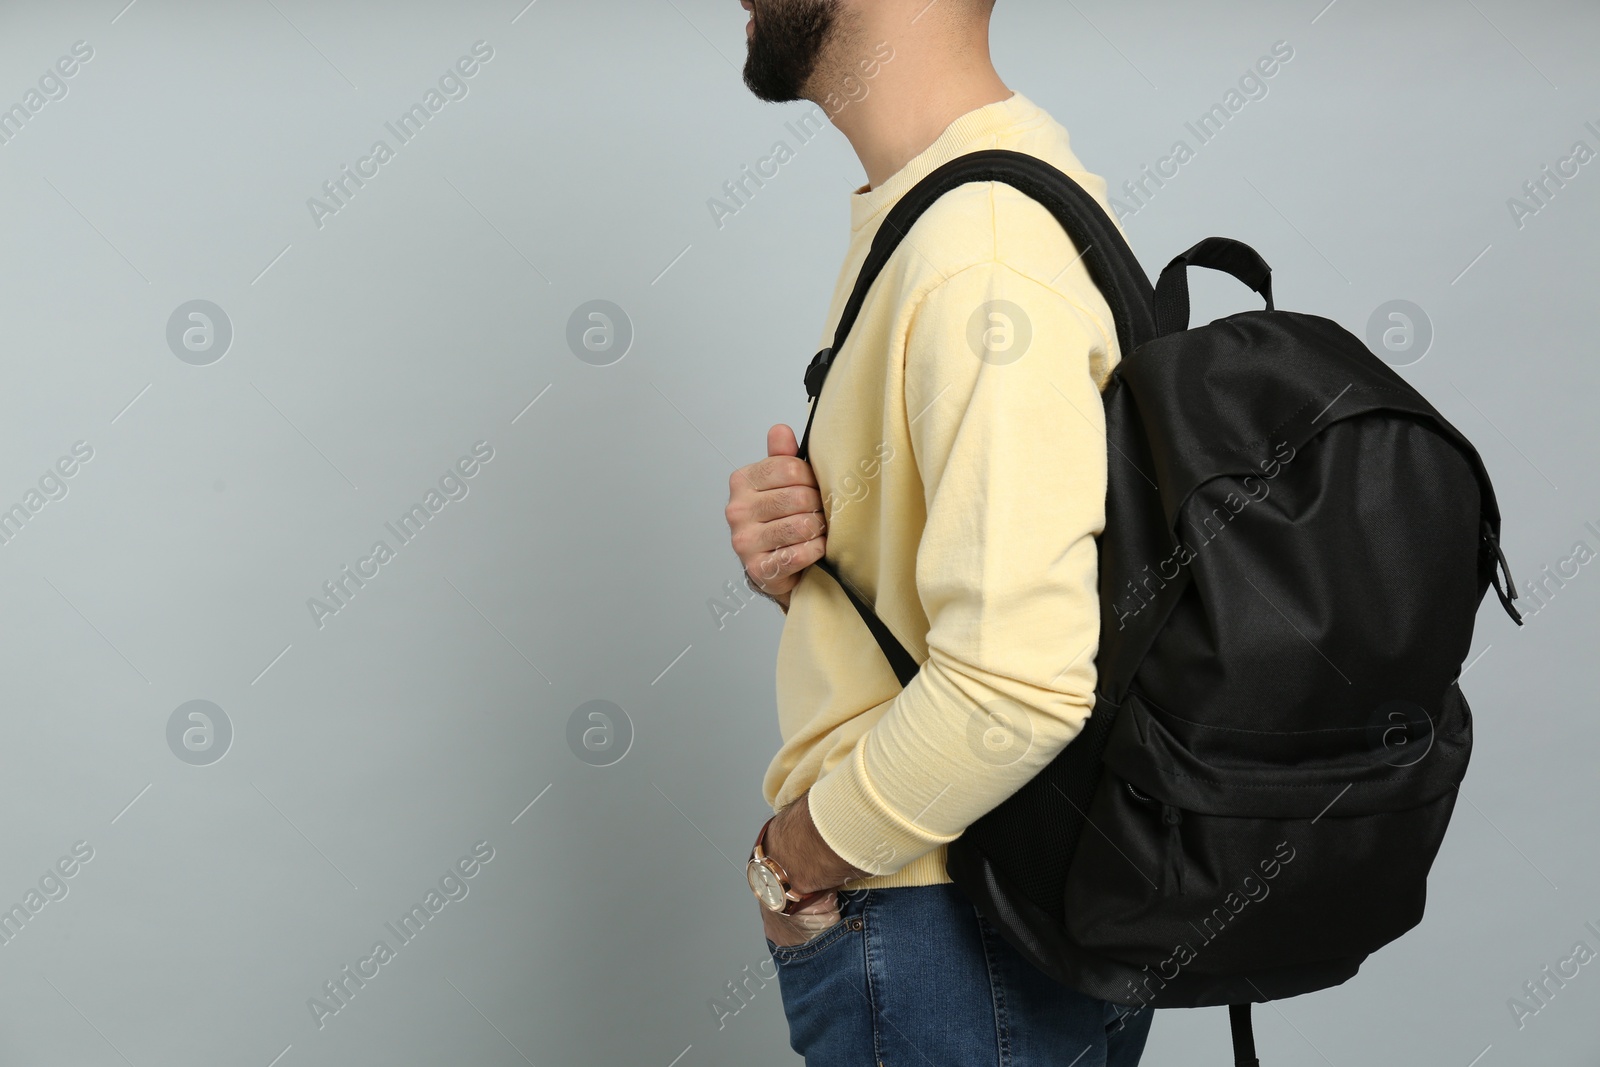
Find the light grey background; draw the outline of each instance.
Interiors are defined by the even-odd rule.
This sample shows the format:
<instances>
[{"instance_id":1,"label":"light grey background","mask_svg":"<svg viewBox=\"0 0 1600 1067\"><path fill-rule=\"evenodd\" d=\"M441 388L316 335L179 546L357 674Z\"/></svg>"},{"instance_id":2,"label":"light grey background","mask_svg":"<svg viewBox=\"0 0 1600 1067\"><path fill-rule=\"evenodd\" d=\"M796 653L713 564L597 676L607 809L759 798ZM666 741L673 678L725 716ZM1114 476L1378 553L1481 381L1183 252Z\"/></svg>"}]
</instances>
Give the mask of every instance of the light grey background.
<instances>
[{"instance_id":1,"label":"light grey background","mask_svg":"<svg viewBox=\"0 0 1600 1067\"><path fill-rule=\"evenodd\" d=\"M0 905L16 903L79 840L95 854L0 952L0 1063L9 1065L794 1064L775 982L720 1024L714 1001L768 958L741 866L762 817L761 774L777 743L771 670L782 616L762 601L717 625L711 604L740 573L722 515L729 471L762 455L765 427L804 419L802 383L847 238L847 195L863 178L845 140L827 129L719 229L706 203L808 108L762 106L740 84L745 19L734 0L555 0L422 4L100 0L0 5L0 104L10 105L79 39L95 54L0 152L4 390L0 394L0 506L11 507L79 440L94 456L0 553L4 737L0 795ZM1426 310L1437 336L1427 356L1402 371L1479 446L1497 483L1513 572L1525 583L1600 536L1595 407L1600 160L1590 164L1520 229L1506 202L1581 139L1600 148L1600 11L1589 1L1000 0L994 46L1003 76L1066 124L1082 160L1117 186L1156 160L1278 40L1296 56L1126 227L1148 270L1212 232L1252 242L1274 266L1280 306L1329 316L1361 335L1380 304L1405 298ZM1594 669L1600 567L1589 565L1519 631L1488 598L1465 687L1477 713L1477 753L1432 881L1428 919L1346 985L1257 1013L1268 1064L1600 1064L1600 964L1588 966L1520 1031L1506 1003L1600 924L1593 785L1600 756ZM480 840L496 851L455 901L320 1030L307 1005ZM321 229L305 205L480 39L494 58ZM321 629L306 605L481 439L495 457ZM1224 1012L1164 1012L1145 1062L1203 1067L1228 1063ZM235 334L222 360L195 367L168 349L167 318L195 298L221 306ZM636 336L621 360L596 367L568 348L568 317L595 298L624 308ZM223 760L193 767L168 748L168 718L196 698L222 707L235 733ZM595 768L568 747L568 720L591 699L619 705L633 733L622 760ZM1196 281L1196 320L1253 306L1251 293L1220 276Z\"/></svg>"}]
</instances>

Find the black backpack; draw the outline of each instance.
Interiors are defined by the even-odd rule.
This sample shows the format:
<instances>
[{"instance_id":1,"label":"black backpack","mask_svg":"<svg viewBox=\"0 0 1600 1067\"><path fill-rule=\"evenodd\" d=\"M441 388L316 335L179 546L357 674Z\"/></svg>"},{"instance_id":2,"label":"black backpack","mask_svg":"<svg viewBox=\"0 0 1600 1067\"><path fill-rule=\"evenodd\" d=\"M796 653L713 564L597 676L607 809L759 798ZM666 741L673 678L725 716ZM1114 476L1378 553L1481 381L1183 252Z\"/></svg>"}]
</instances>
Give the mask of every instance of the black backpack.
<instances>
[{"instance_id":1,"label":"black backpack","mask_svg":"<svg viewBox=\"0 0 1600 1067\"><path fill-rule=\"evenodd\" d=\"M841 350L871 285L913 223L944 193L967 182L1005 182L1045 205L1069 234L1115 317L1121 358L1104 393L1109 469L1105 525L1098 544L1101 617L1096 704L1083 730L1041 773L948 845L947 874L1024 957L1064 986L1122 1005L1161 1007L1228 1005L1237 1064L1256 1065L1249 1005L1334 986L1354 976L1365 957L1421 921L1427 881L1472 750L1472 716L1458 684L1480 602L1490 585L1520 626L1493 488L1476 450L1444 417L1352 334L1328 318L1273 309L1269 266L1248 245L1214 236L1172 260L1154 287L1102 207L1066 175L1033 155L981 150L941 166L905 195L883 221L840 319L833 346L815 356L804 378L812 406L799 452L802 459L832 356ZM1188 266L1221 269L1260 293L1267 306L1189 329ZM816 564L843 587L904 685L919 666L826 556Z\"/></svg>"}]
</instances>

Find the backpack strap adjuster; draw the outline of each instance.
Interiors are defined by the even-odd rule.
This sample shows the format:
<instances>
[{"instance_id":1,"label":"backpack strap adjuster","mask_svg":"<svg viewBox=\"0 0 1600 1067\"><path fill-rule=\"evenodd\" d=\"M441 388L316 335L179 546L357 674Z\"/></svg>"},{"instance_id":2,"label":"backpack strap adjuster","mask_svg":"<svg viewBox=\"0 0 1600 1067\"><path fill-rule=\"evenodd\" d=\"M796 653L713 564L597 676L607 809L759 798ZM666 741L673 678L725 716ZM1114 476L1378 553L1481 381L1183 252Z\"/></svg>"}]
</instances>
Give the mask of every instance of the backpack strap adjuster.
<instances>
[{"instance_id":1,"label":"backpack strap adjuster","mask_svg":"<svg viewBox=\"0 0 1600 1067\"><path fill-rule=\"evenodd\" d=\"M831 365L834 354L832 347L823 349L813 357L804 375L804 383L808 397L814 400L819 396Z\"/></svg>"}]
</instances>

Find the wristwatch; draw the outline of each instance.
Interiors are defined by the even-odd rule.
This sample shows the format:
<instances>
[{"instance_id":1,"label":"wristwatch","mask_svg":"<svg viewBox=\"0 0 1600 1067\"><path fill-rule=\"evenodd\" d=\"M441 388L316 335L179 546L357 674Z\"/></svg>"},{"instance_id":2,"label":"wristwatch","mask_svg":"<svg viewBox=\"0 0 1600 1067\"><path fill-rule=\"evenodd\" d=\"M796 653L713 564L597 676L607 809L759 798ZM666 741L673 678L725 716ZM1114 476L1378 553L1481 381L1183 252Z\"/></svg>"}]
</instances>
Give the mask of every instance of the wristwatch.
<instances>
[{"instance_id":1,"label":"wristwatch","mask_svg":"<svg viewBox=\"0 0 1600 1067\"><path fill-rule=\"evenodd\" d=\"M811 901L823 896L832 890L824 889L802 895L793 890L787 873L779 862L765 853L763 844L768 828L776 815L765 821L760 829L747 864L747 876L750 887L763 906L772 911L790 915Z\"/></svg>"}]
</instances>

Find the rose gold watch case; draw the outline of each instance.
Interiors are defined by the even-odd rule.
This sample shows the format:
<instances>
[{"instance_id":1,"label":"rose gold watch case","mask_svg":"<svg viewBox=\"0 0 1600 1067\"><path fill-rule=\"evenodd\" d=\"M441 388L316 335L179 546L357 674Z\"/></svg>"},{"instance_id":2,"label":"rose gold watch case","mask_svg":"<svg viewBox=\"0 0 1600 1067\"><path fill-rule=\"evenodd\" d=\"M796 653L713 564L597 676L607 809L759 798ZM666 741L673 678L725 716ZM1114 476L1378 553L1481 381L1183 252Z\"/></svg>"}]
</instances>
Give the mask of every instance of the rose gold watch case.
<instances>
[{"instance_id":1,"label":"rose gold watch case","mask_svg":"<svg viewBox=\"0 0 1600 1067\"><path fill-rule=\"evenodd\" d=\"M773 912L785 913L787 909L805 898L793 890L786 872L776 860L766 855L762 846L769 826L776 815L765 821L758 833L747 867L747 881L762 906ZM775 889L780 895L780 903L775 908L762 889ZM758 869L765 872L766 878L758 874ZM757 882L759 877L762 884L758 889Z\"/></svg>"},{"instance_id":2,"label":"rose gold watch case","mask_svg":"<svg viewBox=\"0 0 1600 1067\"><path fill-rule=\"evenodd\" d=\"M771 858L753 857L748 866L747 878L753 892L764 907L771 911L781 913L795 898L780 866ZM774 907L772 895L777 895L778 904Z\"/></svg>"}]
</instances>

